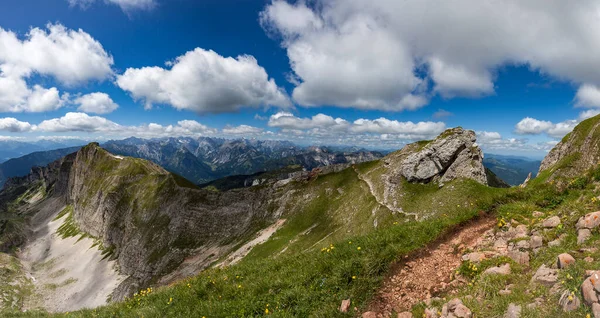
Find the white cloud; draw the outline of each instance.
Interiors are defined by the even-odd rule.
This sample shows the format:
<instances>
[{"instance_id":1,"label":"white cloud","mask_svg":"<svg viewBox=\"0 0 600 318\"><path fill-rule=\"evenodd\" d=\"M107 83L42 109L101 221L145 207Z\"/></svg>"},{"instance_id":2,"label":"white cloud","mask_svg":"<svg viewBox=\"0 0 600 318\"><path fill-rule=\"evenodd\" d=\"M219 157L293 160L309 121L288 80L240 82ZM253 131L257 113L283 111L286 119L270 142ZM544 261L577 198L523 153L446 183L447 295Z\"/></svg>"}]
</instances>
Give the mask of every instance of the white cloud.
<instances>
[{"instance_id":1,"label":"white cloud","mask_svg":"<svg viewBox=\"0 0 600 318\"><path fill-rule=\"evenodd\" d=\"M118 108L118 105L112 100L108 94L99 92L95 92L97 93L92 93L81 96L75 99L74 102L79 105L77 110L88 113L103 114L111 113Z\"/></svg>"},{"instance_id":2,"label":"white cloud","mask_svg":"<svg viewBox=\"0 0 600 318\"><path fill-rule=\"evenodd\" d=\"M117 77L117 85L130 93L135 99L144 101L147 108L151 108L153 104L168 104L178 109L192 110L198 113L219 113L236 111L244 107L270 106L289 107L291 104L285 92L275 84L274 79L269 79L265 70L259 65L254 57L246 55L239 56L235 59L230 57L225 58L214 52L198 48L179 57L175 61L167 63L171 68L167 69L159 67L130 68L122 75Z\"/></svg>"},{"instance_id":3,"label":"white cloud","mask_svg":"<svg viewBox=\"0 0 600 318\"><path fill-rule=\"evenodd\" d=\"M97 116L90 116L84 113L69 112L62 117L48 120L45 120L38 125L38 129L42 131L51 132L115 132L120 130L124 127L105 118Z\"/></svg>"},{"instance_id":4,"label":"white cloud","mask_svg":"<svg viewBox=\"0 0 600 318\"><path fill-rule=\"evenodd\" d=\"M155 0L104 0L104 2L114 4L119 6L122 10L126 12L130 12L134 10L148 10L153 8L157 5ZM86 9L97 0L67 0L71 6L78 6L84 9Z\"/></svg>"},{"instance_id":5,"label":"white cloud","mask_svg":"<svg viewBox=\"0 0 600 318\"><path fill-rule=\"evenodd\" d=\"M253 135L263 133L264 129L247 125L239 125L241 126L232 127L228 126L222 129L223 134L234 135Z\"/></svg>"},{"instance_id":6,"label":"white cloud","mask_svg":"<svg viewBox=\"0 0 600 318\"><path fill-rule=\"evenodd\" d=\"M7 118L0 118L0 130L4 131L15 132L27 132L32 130L32 125L27 122L18 121L18 120L14 118L9 117Z\"/></svg>"},{"instance_id":7,"label":"white cloud","mask_svg":"<svg viewBox=\"0 0 600 318\"><path fill-rule=\"evenodd\" d=\"M515 132L518 134L529 135L533 135L545 133L552 137L556 138L560 138L573 130L579 121L575 120L569 120L558 123L553 123L549 121L544 121L535 119L530 117L526 117L519 122L515 127Z\"/></svg>"},{"instance_id":8,"label":"white cloud","mask_svg":"<svg viewBox=\"0 0 600 318\"><path fill-rule=\"evenodd\" d=\"M155 123L146 124L137 126L125 126L99 116L91 116L85 113L69 112L62 117L42 121L39 125L35 125L25 122L21 122L13 118L4 118L0 119L0 130L5 130L13 132L46 132L67 133L78 132L94 134L104 134L111 137L126 137L133 136L150 138L161 137L195 136L213 134L217 134L218 130L204 125L194 120L183 120L178 122L177 125L167 125L165 126Z\"/></svg>"},{"instance_id":9,"label":"white cloud","mask_svg":"<svg viewBox=\"0 0 600 318\"><path fill-rule=\"evenodd\" d=\"M32 28L22 40L13 32L0 28L0 112L42 112L56 110L64 105L68 95L61 96L57 87L45 88L39 85L29 87L27 80L33 75L37 75L53 77L62 84L70 86L92 80L102 80L112 76L112 69L113 59L103 48L101 44L82 30L70 30L59 24L47 24L47 30Z\"/></svg>"},{"instance_id":10,"label":"white cloud","mask_svg":"<svg viewBox=\"0 0 600 318\"><path fill-rule=\"evenodd\" d=\"M280 112L271 116L268 123L270 127L280 128L285 132L297 135L302 134L308 134L314 137L330 138L347 134L351 134L355 137L359 135L366 138L365 134L385 134L387 139L393 139L414 140L430 138L444 131L446 127L443 122L402 122L381 118L373 120L365 119L358 119L351 123L341 118L336 118L323 114L318 114L310 118L299 118L290 113L284 112Z\"/></svg>"},{"instance_id":11,"label":"white cloud","mask_svg":"<svg viewBox=\"0 0 600 318\"><path fill-rule=\"evenodd\" d=\"M458 96L477 97L494 93L494 81L497 70L507 65L526 65L531 69L561 80L600 87L600 38L597 31L600 27L600 3L592 0L547 2L543 0L523 1L518 0L496 1L464 0L459 1L333 0L298 1L293 4L280 0L273 0L260 14L261 25L272 36L281 40L289 58L296 87L293 92L294 99L304 106L325 105L371 109L401 110L407 108L399 102L410 94L426 98L436 93L448 98ZM590 106L600 107L600 98L594 98Z\"/></svg>"},{"instance_id":12,"label":"white cloud","mask_svg":"<svg viewBox=\"0 0 600 318\"><path fill-rule=\"evenodd\" d=\"M286 129L303 130L315 128L327 128L335 126L346 126L350 123L340 118L334 118L330 116L322 114L318 114L310 118L299 118L288 112L280 112L271 116L268 123L269 127L274 127Z\"/></svg>"},{"instance_id":13,"label":"white cloud","mask_svg":"<svg viewBox=\"0 0 600 318\"><path fill-rule=\"evenodd\" d=\"M479 131L477 132L476 133L478 142L485 142L490 141L501 140L502 138L501 134L497 132Z\"/></svg>"},{"instance_id":14,"label":"white cloud","mask_svg":"<svg viewBox=\"0 0 600 318\"><path fill-rule=\"evenodd\" d=\"M439 134L446 129L446 125L442 122L422 122L414 123L410 121L406 122L400 122L396 120L391 120L383 118L373 120L361 119L354 121L350 131L361 133L367 133L404 134L422 136L434 136Z\"/></svg>"},{"instance_id":15,"label":"white cloud","mask_svg":"<svg viewBox=\"0 0 600 318\"><path fill-rule=\"evenodd\" d=\"M587 84L579 87L575 97L575 106L577 107L596 108L600 108L600 89L596 86Z\"/></svg>"},{"instance_id":16,"label":"white cloud","mask_svg":"<svg viewBox=\"0 0 600 318\"><path fill-rule=\"evenodd\" d=\"M541 121L530 117L526 117L517 124L515 128L516 133L521 134L539 134L548 130L553 127L553 123L549 121Z\"/></svg>"},{"instance_id":17,"label":"white cloud","mask_svg":"<svg viewBox=\"0 0 600 318\"><path fill-rule=\"evenodd\" d=\"M5 76L15 76L26 77L34 73L51 76L66 85L72 85L92 80L103 80L112 76L112 69L113 59L104 49L101 44L81 29L77 30L70 30L59 24L47 24L47 30L33 28L27 34L25 39L20 40L15 33L0 28L0 65L8 65L4 70Z\"/></svg>"},{"instance_id":18,"label":"white cloud","mask_svg":"<svg viewBox=\"0 0 600 318\"><path fill-rule=\"evenodd\" d=\"M596 116L596 115L600 114L600 109L590 109L585 111L584 111L579 114L579 119L580 121Z\"/></svg>"}]
</instances>

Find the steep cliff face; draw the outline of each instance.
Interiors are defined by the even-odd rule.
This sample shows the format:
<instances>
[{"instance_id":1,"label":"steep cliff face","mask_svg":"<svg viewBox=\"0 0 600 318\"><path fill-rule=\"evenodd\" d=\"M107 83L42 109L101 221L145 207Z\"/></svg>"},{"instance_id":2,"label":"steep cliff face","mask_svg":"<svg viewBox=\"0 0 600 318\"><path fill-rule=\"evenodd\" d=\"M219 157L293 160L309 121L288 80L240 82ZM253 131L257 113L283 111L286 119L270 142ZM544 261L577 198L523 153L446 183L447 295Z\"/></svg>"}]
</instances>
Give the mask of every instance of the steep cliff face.
<instances>
[{"instance_id":1,"label":"steep cliff face","mask_svg":"<svg viewBox=\"0 0 600 318\"><path fill-rule=\"evenodd\" d=\"M118 263L121 273L129 276L113 294L113 299L121 299L139 288L159 279L179 266L187 256L195 252L198 247L226 247L257 231L262 226L271 222L272 216L265 198L270 190L266 188L239 191L217 192L198 189L186 180L170 173L159 166L145 160L115 156L94 144L90 144L79 151L43 168L35 168L28 177L11 180L6 189L19 185L30 185L37 182L42 182L49 193L49 199L58 199L73 207L72 216L77 230L100 240L104 249L110 252ZM231 247L219 249L199 265L199 269L208 265L229 251Z\"/></svg>"}]
</instances>

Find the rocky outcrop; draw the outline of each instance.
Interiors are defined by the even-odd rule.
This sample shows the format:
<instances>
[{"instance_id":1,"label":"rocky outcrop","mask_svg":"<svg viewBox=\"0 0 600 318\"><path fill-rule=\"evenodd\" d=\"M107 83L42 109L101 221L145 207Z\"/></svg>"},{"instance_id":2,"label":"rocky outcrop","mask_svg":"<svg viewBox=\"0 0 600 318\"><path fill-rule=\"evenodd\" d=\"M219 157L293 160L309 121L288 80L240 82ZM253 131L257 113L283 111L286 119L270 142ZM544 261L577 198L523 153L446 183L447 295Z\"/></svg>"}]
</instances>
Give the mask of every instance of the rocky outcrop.
<instances>
[{"instance_id":1,"label":"rocky outcrop","mask_svg":"<svg viewBox=\"0 0 600 318\"><path fill-rule=\"evenodd\" d=\"M551 168L551 177L562 176L570 178L578 176L587 170L595 166L600 160L600 138L596 138L600 132L600 116L596 116L585 120L578 124L573 131L564 137L548 154L542 162L539 171L540 173Z\"/></svg>"},{"instance_id":2,"label":"rocky outcrop","mask_svg":"<svg viewBox=\"0 0 600 318\"><path fill-rule=\"evenodd\" d=\"M395 156L388 157L389 161L400 159L399 161L398 173L410 182L416 182L425 183L436 181L443 183L458 178L465 178L472 179L482 184L487 184L487 178L485 169L482 162L483 158L483 153L476 143L476 137L473 131L460 128L455 128L447 130L435 139L433 141L417 143L406 147Z\"/></svg>"}]
</instances>

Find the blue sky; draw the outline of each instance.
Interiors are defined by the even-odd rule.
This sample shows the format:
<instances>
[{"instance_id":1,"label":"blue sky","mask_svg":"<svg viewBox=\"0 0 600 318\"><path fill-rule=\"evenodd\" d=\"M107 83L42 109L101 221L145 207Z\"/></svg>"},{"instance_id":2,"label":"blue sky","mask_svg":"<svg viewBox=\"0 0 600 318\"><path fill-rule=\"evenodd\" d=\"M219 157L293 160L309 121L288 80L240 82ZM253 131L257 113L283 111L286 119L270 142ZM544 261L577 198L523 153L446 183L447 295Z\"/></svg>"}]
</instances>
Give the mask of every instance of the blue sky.
<instances>
[{"instance_id":1,"label":"blue sky","mask_svg":"<svg viewBox=\"0 0 600 318\"><path fill-rule=\"evenodd\" d=\"M461 126L475 130L485 152L541 157L581 119L595 114L600 102L597 34L600 16L582 13L597 3L583 0L576 6L547 6L542 0L522 8L517 0L485 6L473 0L464 0L451 7L428 7L428 1L324 1L202 0L14 0L0 3L0 134L5 139L34 139L40 136L70 136L92 140L136 136L149 138L181 135L287 139L303 144L343 144L392 149L421 138L431 138L447 127ZM573 10L574 27L564 29L564 10ZM514 9L522 14L515 18Z\"/></svg>"}]
</instances>

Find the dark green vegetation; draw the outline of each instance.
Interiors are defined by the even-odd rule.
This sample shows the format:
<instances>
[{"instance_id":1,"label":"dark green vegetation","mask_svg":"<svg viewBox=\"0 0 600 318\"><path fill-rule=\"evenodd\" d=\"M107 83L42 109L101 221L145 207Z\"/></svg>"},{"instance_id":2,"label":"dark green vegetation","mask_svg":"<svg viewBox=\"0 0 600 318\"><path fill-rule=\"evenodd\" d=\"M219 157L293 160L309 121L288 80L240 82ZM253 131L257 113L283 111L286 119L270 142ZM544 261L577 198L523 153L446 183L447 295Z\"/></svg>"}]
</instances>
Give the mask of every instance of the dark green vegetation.
<instances>
[{"instance_id":1,"label":"dark green vegetation","mask_svg":"<svg viewBox=\"0 0 600 318\"><path fill-rule=\"evenodd\" d=\"M522 184L530 172L532 174L532 178L536 176L540 166L541 160L535 160L523 157L511 156L506 156L486 153L483 160L484 166L492 171L502 180L512 186Z\"/></svg>"}]
</instances>

